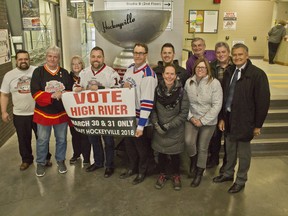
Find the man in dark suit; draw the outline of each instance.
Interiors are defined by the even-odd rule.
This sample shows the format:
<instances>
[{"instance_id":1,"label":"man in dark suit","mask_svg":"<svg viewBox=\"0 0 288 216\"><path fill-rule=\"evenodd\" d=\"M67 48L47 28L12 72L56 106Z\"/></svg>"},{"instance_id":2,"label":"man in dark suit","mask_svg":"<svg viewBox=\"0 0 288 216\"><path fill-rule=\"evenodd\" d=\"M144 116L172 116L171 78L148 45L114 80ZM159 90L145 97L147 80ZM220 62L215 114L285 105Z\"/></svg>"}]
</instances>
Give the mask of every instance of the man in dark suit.
<instances>
[{"instance_id":1,"label":"man in dark suit","mask_svg":"<svg viewBox=\"0 0 288 216\"><path fill-rule=\"evenodd\" d=\"M268 112L270 101L270 93L268 80L264 71L257 67L249 60L248 47L243 44L235 44L232 49L232 59L235 66L231 67L224 75L223 82L223 92L224 94L222 114L218 125L220 130L225 132L227 136L226 141L227 163L224 169L224 173L214 178L213 177L213 182L218 183L234 180L234 174L237 161L237 153L239 158L239 165L235 181L228 191L230 193L237 193L243 189L247 180L247 174L250 166L251 158L251 147L250 143L254 136L260 135L260 131Z\"/></svg>"}]
</instances>

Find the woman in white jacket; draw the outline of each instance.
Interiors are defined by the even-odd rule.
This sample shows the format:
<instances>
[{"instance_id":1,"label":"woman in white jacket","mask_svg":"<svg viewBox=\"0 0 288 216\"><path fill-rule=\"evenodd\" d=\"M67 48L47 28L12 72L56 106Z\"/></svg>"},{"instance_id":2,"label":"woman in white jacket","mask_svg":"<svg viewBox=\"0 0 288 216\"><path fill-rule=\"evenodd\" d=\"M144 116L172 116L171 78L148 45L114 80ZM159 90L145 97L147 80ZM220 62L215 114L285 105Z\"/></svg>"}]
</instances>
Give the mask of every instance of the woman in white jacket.
<instances>
[{"instance_id":1,"label":"woman in white jacket","mask_svg":"<svg viewBox=\"0 0 288 216\"><path fill-rule=\"evenodd\" d=\"M185 124L185 143L187 152L191 160L196 162L197 166L194 172L196 172L190 186L195 187L199 186L204 171L206 167L206 163L207 159L209 142L215 129L217 122L217 118L222 106L223 94L220 82L212 77L209 62L203 58L196 61L193 68L193 76L186 81L185 88L186 92L187 92L190 104L189 109L188 120Z\"/></svg>"}]
</instances>

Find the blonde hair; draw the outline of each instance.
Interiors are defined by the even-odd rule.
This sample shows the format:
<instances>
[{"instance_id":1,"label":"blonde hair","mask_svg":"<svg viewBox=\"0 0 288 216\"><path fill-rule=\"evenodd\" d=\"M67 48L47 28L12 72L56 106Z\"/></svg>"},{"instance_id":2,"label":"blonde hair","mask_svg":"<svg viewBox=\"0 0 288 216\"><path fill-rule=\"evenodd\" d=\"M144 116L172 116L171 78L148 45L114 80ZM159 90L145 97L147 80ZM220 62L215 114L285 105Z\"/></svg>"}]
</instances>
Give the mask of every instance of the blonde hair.
<instances>
[{"instance_id":1,"label":"blonde hair","mask_svg":"<svg viewBox=\"0 0 288 216\"><path fill-rule=\"evenodd\" d=\"M79 61L81 64L81 69L84 69L85 68L85 64L81 56L77 55L73 55L75 56L72 56L70 65L71 69L72 72L73 68L72 65L73 67L72 63L73 65L73 60L75 60L75 59Z\"/></svg>"}]
</instances>

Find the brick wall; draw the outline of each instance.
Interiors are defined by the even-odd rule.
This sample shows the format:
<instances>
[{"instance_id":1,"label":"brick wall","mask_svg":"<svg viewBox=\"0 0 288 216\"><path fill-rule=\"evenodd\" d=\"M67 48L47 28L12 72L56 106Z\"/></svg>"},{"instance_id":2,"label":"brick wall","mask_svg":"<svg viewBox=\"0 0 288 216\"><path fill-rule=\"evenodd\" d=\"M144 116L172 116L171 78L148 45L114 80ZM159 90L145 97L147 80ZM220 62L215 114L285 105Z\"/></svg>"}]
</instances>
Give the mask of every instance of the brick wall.
<instances>
[{"instance_id":1,"label":"brick wall","mask_svg":"<svg viewBox=\"0 0 288 216\"><path fill-rule=\"evenodd\" d=\"M3 122L1 117L0 119L0 148L15 132L15 130L12 122L8 123L8 124ZM6 5L6 1L4 0L0 0L0 29L8 29L8 19ZM12 68L12 63L10 62L8 63L7 63L0 65L0 83L2 83L3 78L6 72L10 71ZM8 111L11 115L12 117L12 106L11 97L10 99L8 109Z\"/></svg>"}]
</instances>

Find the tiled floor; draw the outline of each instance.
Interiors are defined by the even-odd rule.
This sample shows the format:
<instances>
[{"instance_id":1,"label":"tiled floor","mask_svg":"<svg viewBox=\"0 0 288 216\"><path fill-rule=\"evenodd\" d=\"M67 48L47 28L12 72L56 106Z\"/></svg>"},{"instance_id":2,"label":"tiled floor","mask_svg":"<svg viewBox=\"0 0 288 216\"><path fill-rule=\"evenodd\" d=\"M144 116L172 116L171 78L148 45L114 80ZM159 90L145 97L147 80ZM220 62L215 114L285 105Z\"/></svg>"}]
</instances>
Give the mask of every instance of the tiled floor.
<instances>
[{"instance_id":1,"label":"tiled floor","mask_svg":"<svg viewBox=\"0 0 288 216\"><path fill-rule=\"evenodd\" d=\"M123 180L118 178L124 166L120 157L116 157L116 170L114 175L107 179L103 177L104 168L91 173L86 173L80 161L75 165L68 165L68 172L64 174L58 174L55 160L53 159L53 166L47 170L46 175L40 178L35 175L35 164L25 171L19 172L20 158L15 134L5 145L0 148L0 168L1 172L0 183L0 216L36 216L41 215L46 216L84 216L88 215L111 216L149 216L153 215L162 216L186 215L201 216L258 216L288 216L288 210L288 156L279 156L253 157L248 180L244 191L233 195L226 193L231 183L214 184L211 179L218 174L219 167L212 169L206 170L201 185L197 188L190 187L190 179L187 179L185 167L183 170L182 181L183 186L181 191L174 191L169 181L161 191L154 188L156 176L148 176L143 183L135 186L131 184L133 177ZM261 60L252 60L254 64L261 66L268 74L271 87L272 97L287 97L288 66L271 65ZM67 159L71 158L71 144L69 135ZM54 156L54 141L51 139L51 151ZM35 140L32 147L35 153ZM182 158L187 158L184 154Z\"/></svg>"}]
</instances>

